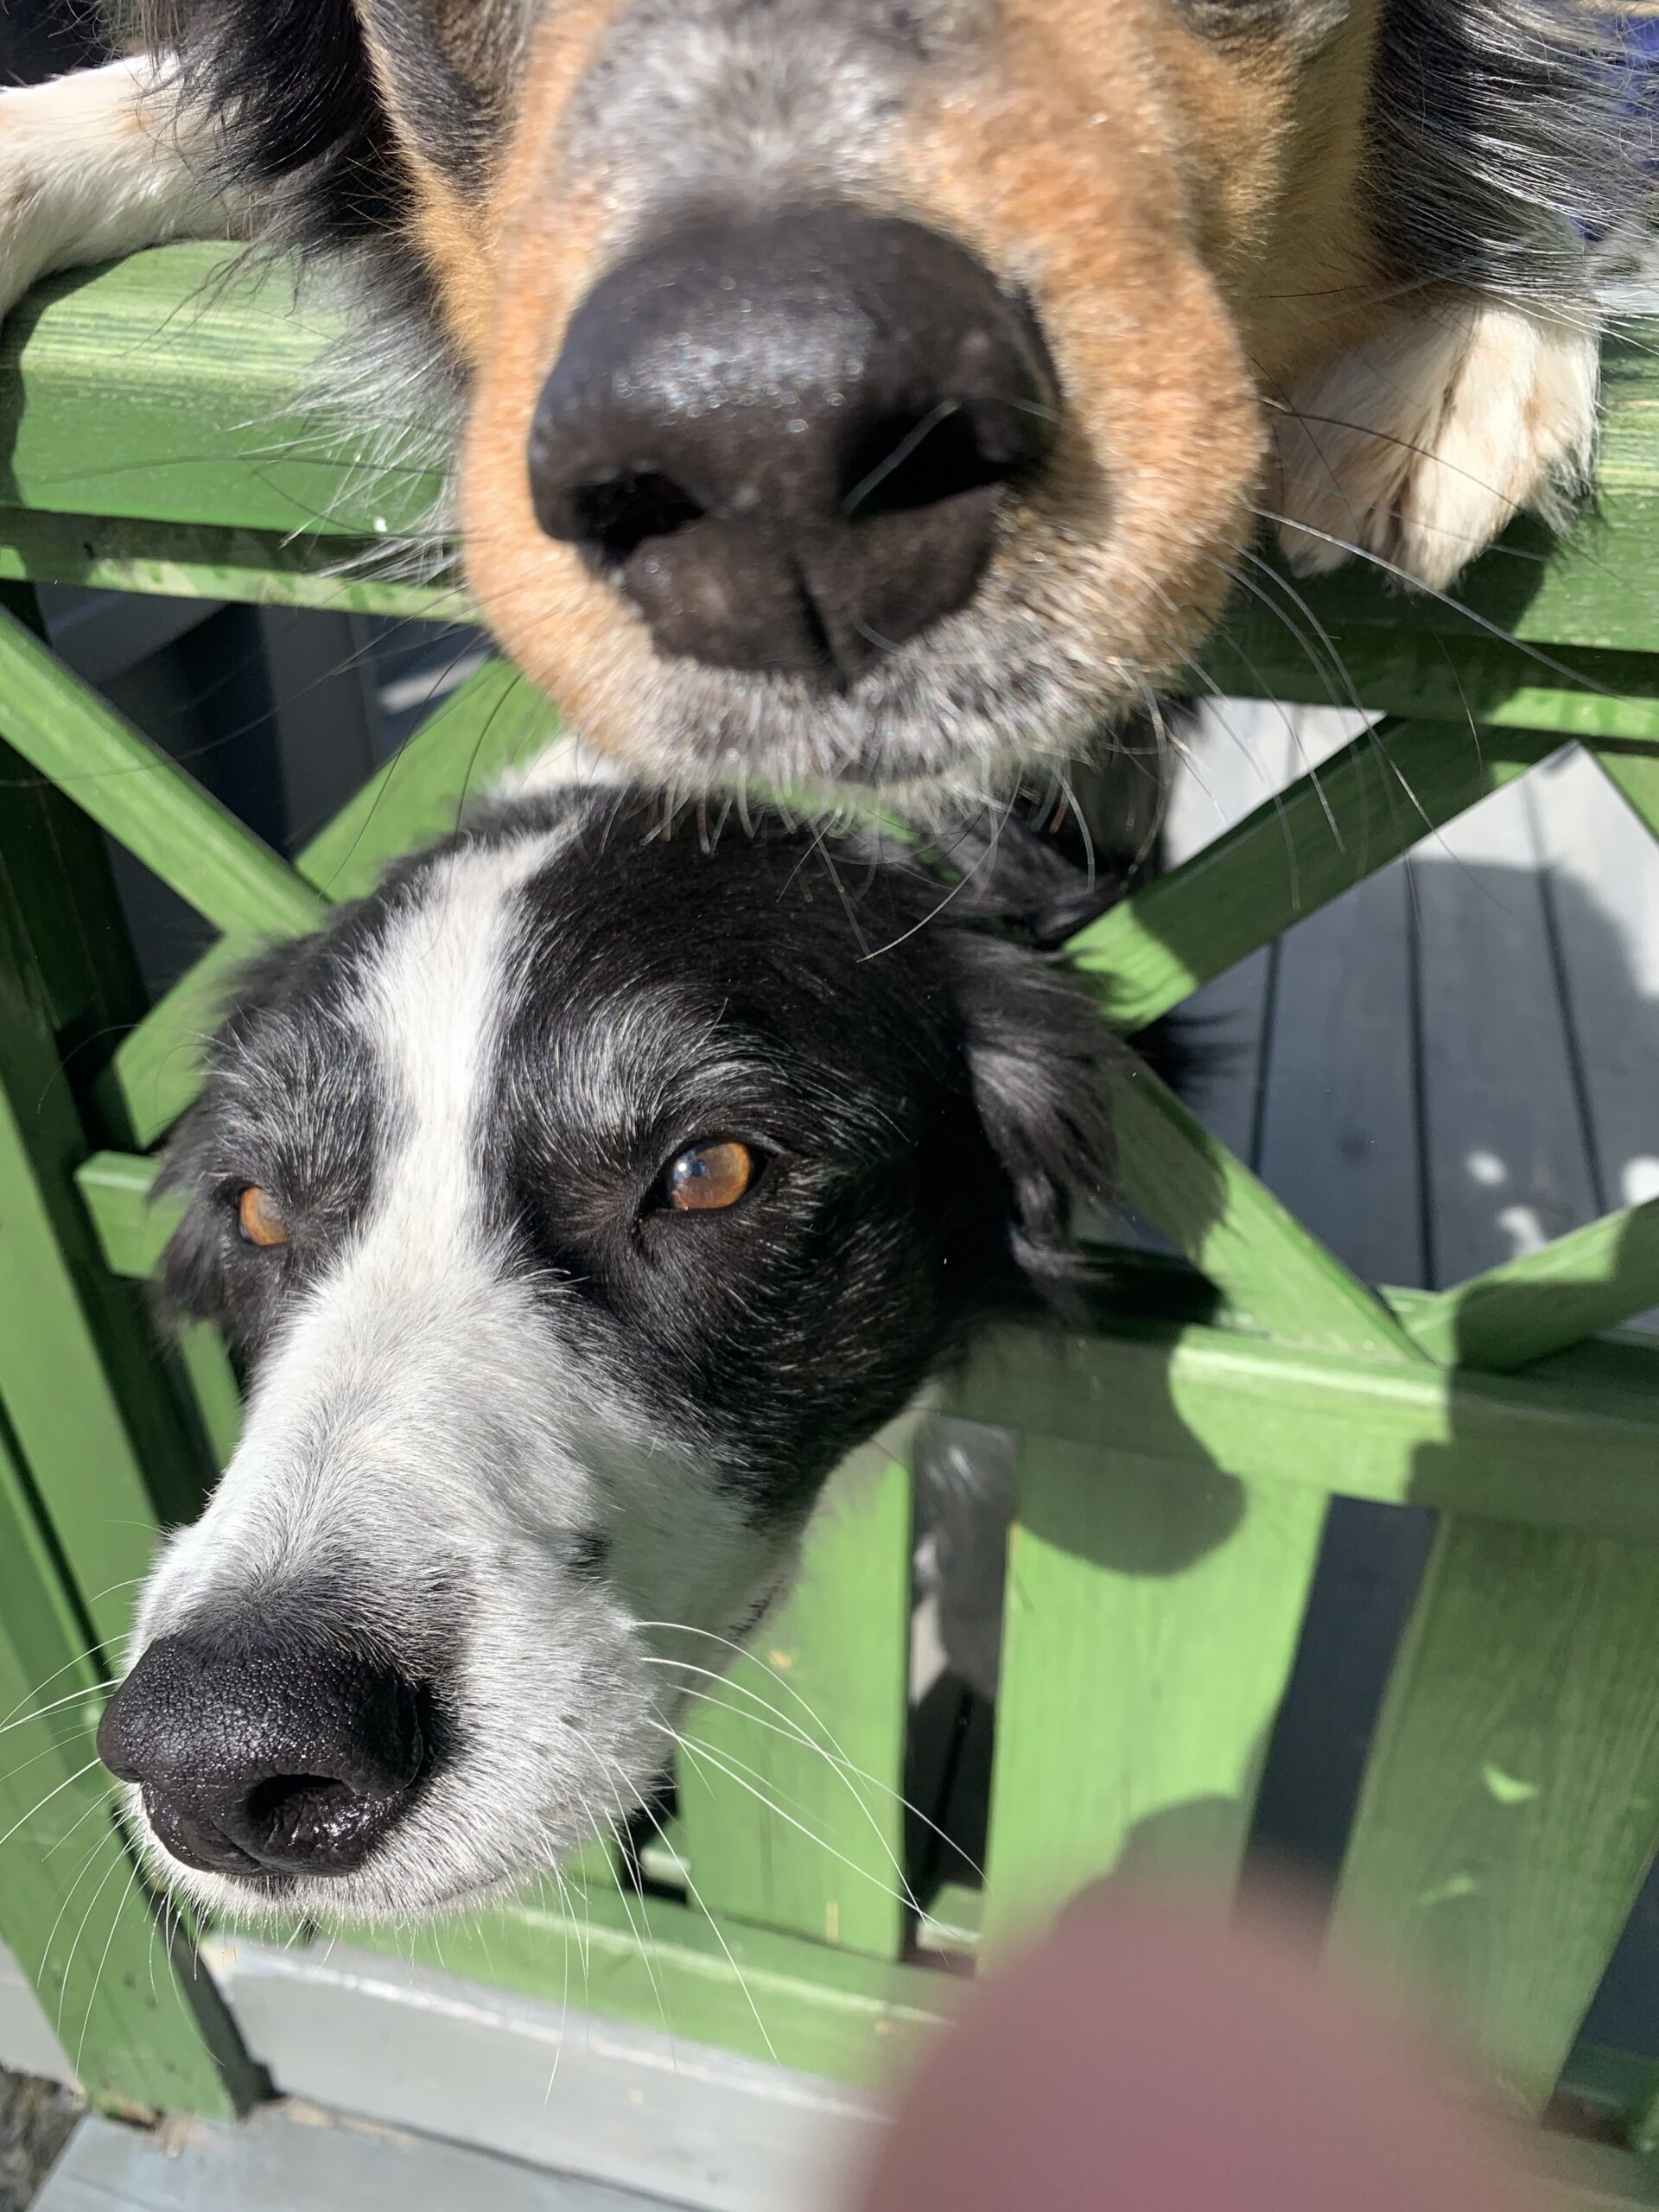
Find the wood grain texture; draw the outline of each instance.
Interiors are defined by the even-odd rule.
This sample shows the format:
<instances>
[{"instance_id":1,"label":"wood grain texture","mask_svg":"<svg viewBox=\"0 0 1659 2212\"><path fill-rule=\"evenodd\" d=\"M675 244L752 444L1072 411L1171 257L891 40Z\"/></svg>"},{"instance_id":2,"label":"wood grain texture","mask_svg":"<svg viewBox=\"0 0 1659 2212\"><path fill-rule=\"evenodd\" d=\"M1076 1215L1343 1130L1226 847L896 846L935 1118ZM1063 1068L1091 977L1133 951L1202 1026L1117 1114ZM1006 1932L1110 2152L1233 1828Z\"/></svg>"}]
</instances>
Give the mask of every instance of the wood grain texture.
<instances>
[{"instance_id":1,"label":"wood grain texture","mask_svg":"<svg viewBox=\"0 0 1659 2212\"><path fill-rule=\"evenodd\" d=\"M237 248L192 242L134 256L103 271L77 271L48 281L9 316L0 340L0 499L41 511L371 539L422 528L441 489L427 424L354 419L337 405L332 375L339 327L324 315L298 312L294 267L278 263L257 276L238 272Z\"/></svg>"}]
</instances>

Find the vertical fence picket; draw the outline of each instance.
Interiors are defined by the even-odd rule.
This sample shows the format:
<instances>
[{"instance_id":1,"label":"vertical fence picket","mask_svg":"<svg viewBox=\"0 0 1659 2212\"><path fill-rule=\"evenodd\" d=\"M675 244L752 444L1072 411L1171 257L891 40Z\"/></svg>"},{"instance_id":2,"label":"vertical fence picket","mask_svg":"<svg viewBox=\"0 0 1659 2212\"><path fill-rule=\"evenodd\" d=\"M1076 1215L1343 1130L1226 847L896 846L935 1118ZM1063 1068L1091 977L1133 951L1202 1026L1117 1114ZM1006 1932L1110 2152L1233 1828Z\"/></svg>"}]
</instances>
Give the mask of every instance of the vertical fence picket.
<instances>
[{"instance_id":1,"label":"vertical fence picket","mask_svg":"<svg viewBox=\"0 0 1659 2212\"><path fill-rule=\"evenodd\" d=\"M799 1586L721 1682L690 1678L711 1700L686 1719L687 1748L679 1758L680 1832L699 1904L709 1911L874 1955L897 1956L905 1929L903 1786L910 1637L911 1497L908 1467L899 1446L880 1442L855 1454L810 1527ZM702 1662L718 1671L732 1655L713 1647Z\"/></svg>"},{"instance_id":2,"label":"vertical fence picket","mask_svg":"<svg viewBox=\"0 0 1659 2212\"><path fill-rule=\"evenodd\" d=\"M1639 1890L1659 1834L1659 1549L1459 1517L1442 1525L1380 1721L1339 1888L1336 1939L1410 1999L1438 1994L1504 2078L1535 2104L1549 2096Z\"/></svg>"},{"instance_id":3,"label":"vertical fence picket","mask_svg":"<svg viewBox=\"0 0 1659 2212\"><path fill-rule=\"evenodd\" d=\"M1290 1674L1324 1522L1325 1499L1289 1486L1243 1485L1224 1472L1028 1435L1020 1442L1017 1522L1010 1540L989 1845L988 1936L997 1941L1046 1916L1084 1882L1123 1872L1178 1876L1225 1904L1243 1852L1268 1738Z\"/></svg>"}]
</instances>

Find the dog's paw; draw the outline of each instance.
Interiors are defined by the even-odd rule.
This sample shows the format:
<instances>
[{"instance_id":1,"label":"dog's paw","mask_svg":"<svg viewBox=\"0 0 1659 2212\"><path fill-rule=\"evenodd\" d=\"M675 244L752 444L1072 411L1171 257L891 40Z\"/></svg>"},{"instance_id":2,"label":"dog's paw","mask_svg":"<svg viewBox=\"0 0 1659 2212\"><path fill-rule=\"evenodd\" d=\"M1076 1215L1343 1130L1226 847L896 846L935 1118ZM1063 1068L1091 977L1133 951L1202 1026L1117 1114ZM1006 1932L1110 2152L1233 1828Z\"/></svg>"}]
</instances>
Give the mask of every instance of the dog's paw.
<instances>
[{"instance_id":1,"label":"dog's paw","mask_svg":"<svg viewBox=\"0 0 1659 2212\"><path fill-rule=\"evenodd\" d=\"M230 215L220 194L193 168L167 92L143 60L124 60L35 86L0 90L0 318L35 281L57 270L77 266L182 236L231 236Z\"/></svg>"},{"instance_id":2,"label":"dog's paw","mask_svg":"<svg viewBox=\"0 0 1659 2212\"><path fill-rule=\"evenodd\" d=\"M51 265L57 223L54 215L50 164L40 125L41 102L40 87L0 89L0 318L3 317L34 282Z\"/></svg>"},{"instance_id":3,"label":"dog's paw","mask_svg":"<svg viewBox=\"0 0 1659 2212\"><path fill-rule=\"evenodd\" d=\"M1561 527L1590 484L1598 418L1599 347L1594 330L1498 302L1462 298L1397 315L1362 343L1328 359L1295 384L1274 416L1274 502L1282 549L1298 574L1322 573L1353 555L1373 556L1408 582L1441 590L1521 512L1529 511Z\"/></svg>"}]
</instances>

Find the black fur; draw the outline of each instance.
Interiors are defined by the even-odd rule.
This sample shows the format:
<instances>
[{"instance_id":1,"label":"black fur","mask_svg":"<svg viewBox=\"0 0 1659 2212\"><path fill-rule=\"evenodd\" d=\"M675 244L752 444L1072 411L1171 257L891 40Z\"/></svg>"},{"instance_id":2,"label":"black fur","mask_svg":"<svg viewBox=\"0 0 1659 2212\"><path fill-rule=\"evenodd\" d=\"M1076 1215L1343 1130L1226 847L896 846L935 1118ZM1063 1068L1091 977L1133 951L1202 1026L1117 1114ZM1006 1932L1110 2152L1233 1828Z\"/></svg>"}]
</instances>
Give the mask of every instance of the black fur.
<instances>
[{"instance_id":1,"label":"black fur","mask_svg":"<svg viewBox=\"0 0 1659 2212\"><path fill-rule=\"evenodd\" d=\"M763 817L751 834L660 836L661 802L605 794L507 805L394 872L380 892L255 969L212 1051L204 1096L174 1141L165 1180L191 1203L168 1253L167 1288L179 1307L212 1319L256 1354L363 1220L398 1128L398 1103L367 1039L374 957L391 917L419 905L435 861L556 825L575 804L584 830L517 894L515 960L529 980L496 1041L474 1167L505 1263L556 1300L560 1358L652 1405L663 1430L702 1452L767 1513L792 1517L841 1456L906 1404L929 1371L987 1321L1063 1290L1080 1274L1067 1235L1071 1203L1109 1195L1111 1040L1081 988L1033 953L954 918L942 886L910 860ZM753 1192L728 1213L682 1216L660 1204L663 1166L690 1143L739 1136L763 1162ZM234 1199L249 1182L276 1192L296 1232L283 1252L250 1249L237 1234Z\"/></svg>"},{"instance_id":2,"label":"black fur","mask_svg":"<svg viewBox=\"0 0 1659 2212\"><path fill-rule=\"evenodd\" d=\"M404 234L410 182L368 61L357 13L349 0L143 0L145 43L172 60L188 104L213 118L218 147L214 165L219 182L260 196L260 251L354 253L373 309L419 332L413 363L419 372L453 371L429 274Z\"/></svg>"},{"instance_id":3,"label":"black fur","mask_svg":"<svg viewBox=\"0 0 1659 2212\"><path fill-rule=\"evenodd\" d=\"M1618 17L1575 0L1387 0L1370 102L1375 205L1380 232L1402 272L1509 294L1578 302L1586 291L1584 242L1612 232L1634 213L1648 190L1631 104L1634 80Z\"/></svg>"},{"instance_id":4,"label":"black fur","mask_svg":"<svg viewBox=\"0 0 1659 2212\"><path fill-rule=\"evenodd\" d=\"M392 237L408 185L372 77L356 13L346 0L181 0L162 16L162 44L178 54L188 82L223 124L226 171L238 181L263 187L301 179L313 237L329 244Z\"/></svg>"}]
</instances>

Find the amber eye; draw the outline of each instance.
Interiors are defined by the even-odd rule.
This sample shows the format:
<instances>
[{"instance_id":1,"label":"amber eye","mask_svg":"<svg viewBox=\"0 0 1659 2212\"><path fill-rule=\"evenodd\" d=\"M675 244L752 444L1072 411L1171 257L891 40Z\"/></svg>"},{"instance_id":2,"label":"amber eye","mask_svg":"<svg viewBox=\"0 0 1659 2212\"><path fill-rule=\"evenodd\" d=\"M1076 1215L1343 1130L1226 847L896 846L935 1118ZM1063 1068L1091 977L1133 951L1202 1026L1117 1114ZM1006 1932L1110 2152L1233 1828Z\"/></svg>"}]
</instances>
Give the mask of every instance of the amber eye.
<instances>
[{"instance_id":1,"label":"amber eye","mask_svg":"<svg viewBox=\"0 0 1659 2212\"><path fill-rule=\"evenodd\" d=\"M730 1139L703 1142L688 1148L671 1161L664 1180L668 1205L681 1211L712 1211L728 1209L743 1197L754 1179L759 1163L750 1147L740 1141Z\"/></svg>"},{"instance_id":2,"label":"amber eye","mask_svg":"<svg viewBox=\"0 0 1659 2212\"><path fill-rule=\"evenodd\" d=\"M240 1234L245 1242L261 1248L280 1247L288 1242L289 1230L281 1209L269 1192L257 1186L247 1186L240 1193L238 1202L238 1217Z\"/></svg>"}]
</instances>

